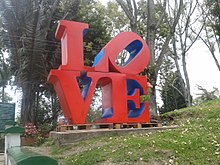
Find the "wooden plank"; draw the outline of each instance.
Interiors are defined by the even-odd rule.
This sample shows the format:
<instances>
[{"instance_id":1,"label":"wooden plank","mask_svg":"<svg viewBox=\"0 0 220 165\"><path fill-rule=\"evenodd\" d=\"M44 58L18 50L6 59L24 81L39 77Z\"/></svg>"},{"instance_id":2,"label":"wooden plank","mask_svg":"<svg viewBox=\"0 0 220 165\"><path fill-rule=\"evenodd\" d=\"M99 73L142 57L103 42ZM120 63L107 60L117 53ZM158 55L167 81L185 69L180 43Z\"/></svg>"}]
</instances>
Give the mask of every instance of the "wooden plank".
<instances>
[{"instance_id":1,"label":"wooden plank","mask_svg":"<svg viewBox=\"0 0 220 165\"><path fill-rule=\"evenodd\" d=\"M137 128L142 128L142 124L140 123L138 123L137 126Z\"/></svg>"},{"instance_id":2,"label":"wooden plank","mask_svg":"<svg viewBox=\"0 0 220 165\"><path fill-rule=\"evenodd\" d=\"M156 127L161 127L163 126L159 123L124 123L120 124L106 123L89 123L87 124L83 124L67 125L58 125L57 129L55 130L58 132L65 132L69 130L83 130L100 129L124 129L135 128L139 128Z\"/></svg>"},{"instance_id":3,"label":"wooden plank","mask_svg":"<svg viewBox=\"0 0 220 165\"><path fill-rule=\"evenodd\" d=\"M115 124L115 129L120 129L121 128L121 124Z\"/></svg>"}]
</instances>

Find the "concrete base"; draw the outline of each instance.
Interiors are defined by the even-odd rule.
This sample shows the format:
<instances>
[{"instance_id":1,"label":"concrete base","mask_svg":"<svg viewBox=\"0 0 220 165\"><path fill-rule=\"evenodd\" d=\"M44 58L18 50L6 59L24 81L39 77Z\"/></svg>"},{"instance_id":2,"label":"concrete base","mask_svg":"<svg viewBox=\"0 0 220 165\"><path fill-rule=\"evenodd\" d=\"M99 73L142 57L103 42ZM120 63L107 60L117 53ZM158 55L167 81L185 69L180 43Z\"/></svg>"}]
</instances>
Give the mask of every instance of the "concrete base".
<instances>
[{"instance_id":1,"label":"concrete base","mask_svg":"<svg viewBox=\"0 0 220 165\"><path fill-rule=\"evenodd\" d=\"M84 140L90 139L95 137L99 137L109 135L121 135L139 133L147 133L152 132L165 130L170 129L174 129L178 127L176 126L165 126L163 127L153 127L145 128L141 128L117 129L102 129L84 130L73 130L65 132L58 132L54 131L50 132L50 138L54 139L55 141L55 143L58 147L65 146L72 143Z\"/></svg>"},{"instance_id":2,"label":"concrete base","mask_svg":"<svg viewBox=\"0 0 220 165\"><path fill-rule=\"evenodd\" d=\"M0 153L0 165L4 165L4 161L5 163L4 158L4 153Z\"/></svg>"}]
</instances>

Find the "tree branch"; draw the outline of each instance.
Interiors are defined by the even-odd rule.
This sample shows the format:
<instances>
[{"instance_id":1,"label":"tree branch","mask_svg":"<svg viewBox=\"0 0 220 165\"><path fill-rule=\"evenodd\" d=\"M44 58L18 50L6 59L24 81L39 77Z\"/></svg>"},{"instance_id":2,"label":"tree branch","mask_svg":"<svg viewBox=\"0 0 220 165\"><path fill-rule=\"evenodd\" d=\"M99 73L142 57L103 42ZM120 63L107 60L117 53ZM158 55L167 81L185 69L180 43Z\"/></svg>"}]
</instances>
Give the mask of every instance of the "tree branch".
<instances>
[{"instance_id":1,"label":"tree branch","mask_svg":"<svg viewBox=\"0 0 220 165\"><path fill-rule=\"evenodd\" d=\"M133 16L131 12L129 11L129 7L127 7L123 0L116 0L118 3L122 8L129 19L131 22L133 20Z\"/></svg>"},{"instance_id":2,"label":"tree branch","mask_svg":"<svg viewBox=\"0 0 220 165\"><path fill-rule=\"evenodd\" d=\"M180 2L177 14L175 18L174 19L173 25L172 26L170 30L170 33L167 37L165 41L164 45L159 56L157 60L157 67L155 69L156 71L154 72L158 73L159 69L159 66L161 66L164 56L164 55L166 52L170 41L172 36L173 36L174 32L175 32L175 28L178 22L182 11L183 5L183 0L180 0Z\"/></svg>"}]
</instances>

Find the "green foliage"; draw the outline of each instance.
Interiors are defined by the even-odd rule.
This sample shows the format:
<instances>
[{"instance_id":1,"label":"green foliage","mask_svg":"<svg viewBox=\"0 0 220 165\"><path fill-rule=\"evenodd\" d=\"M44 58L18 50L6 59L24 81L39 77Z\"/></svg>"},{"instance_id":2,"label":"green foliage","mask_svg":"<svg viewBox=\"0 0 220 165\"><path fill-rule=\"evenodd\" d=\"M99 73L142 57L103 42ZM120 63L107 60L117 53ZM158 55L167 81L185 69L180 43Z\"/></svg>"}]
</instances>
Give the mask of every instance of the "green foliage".
<instances>
[{"instance_id":1,"label":"green foliage","mask_svg":"<svg viewBox=\"0 0 220 165\"><path fill-rule=\"evenodd\" d=\"M169 34L170 29L168 24L169 24L168 22L164 21L164 22L160 24L157 30L157 34L158 34L157 36L158 40L161 40L166 38ZM167 13L163 13L163 8L164 8L161 3L156 3L155 8L156 12L155 16L157 21L159 21L161 19L161 15L163 14L167 15L164 17L168 17L168 14Z\"/></svg>"},{"instance_id":2,"label":"green foliage","mask_svg":"<svg viewBox=\"0 0 220 165\"><path fill-rule=\"evenodd\" d=\"M53 130L53 126L50 124L46 122L39 124L38 129L41 135L45 136L45 135L49 134L49 132Z\"/></svg>"},{"instance_id":3,"label":"green foliage","mask_svg":"<svg viewBox=\"0 0 220 165\"><path fill-rule=\"evenodd\" d=\"M56 41L54 36L57 25L57 20L64 19L88 23L90 26L88 33L84 38L85 54L85 61L86 65L92 65L94 57L110 39L110 36L107 30L108 23L105 18L105 9L99 2L91 0L77 0L73 1L69 0L53 1L49 0L41 1L35 0L31 1L21 0L19 1L7 0L0 2L0 6L2 18L1 21L4 21L3 27L4 35L4 46L8 51L10 59L10 66L12 66L13 75L15 78L15 85L22 88L21 115L21 119L23 123L30 122L35 123L38 127L47 122L50 125L56 126L57 117L60 115L61 109L55 92L51 86L46 83L48 74L50 70L59 66L61 62L61 53L59 41Z\"/></svg>"},{"instance_id":4,"label":"green foliage","mask_svg":"<svg viewBox=\"0 0 220 165\"><path fill-rule=\"evenodd\" d=\"M102 114L102 110L101 107L100 107L96 109L93 108L95 107L91 108L90 107L87 117L86 122L92 123L90 122L96 122L96 120L101 119Z\"/></svg>"},{"instance_id":5,"label":"green foliage","mask_svg":"<svg viewBox=\"0 0 220 165\"><path fill-rule=\"evenodd\" d=\"M45 139L44 144L43 142L42 146L50 147L55 145L55 143L53 139L49 138Z\"/></svg>"},{"instance_id":6,"label":"green foliage","mask_svg":"<svg viewBox=\"0 0 220 165\"><path fill-rule=\"evenodd\" d=\"M128 27L129 22L127 18L127 17L124 12L121 12L120 8L117 2L115 1L110 1L107 3L106 12L106 17L108 24L108 31L112 34L110 35L114 36L119 32L125 30L129 30Z\"/></svg>"},{"instance_id":7,"label":"green foliage","mask_svg":"<svg viewBox=\"0 0 220 165\"><path fill-rule=\"evenodd\" d=\"M37 134L34 138L34 144L35 146L39 146L45 143L46 142L46 138L41 135L42 134Z\"/></svg>"},{"instance_id":8,"label":"green foliage","mask_svg":"<svg viewBox=\"0 0 220 165\"><path fill-rule=\"evenodd\" d=\"M107 20L105 18L106 13L105 8L100 2L97 2L92 0L88 1L86 0L82 0L79 6L79 11L77 15L77 21L82 22L88 23L89 24L89 28L87 33L84 37L83 42L84 40L84 51L85 65L89 65L90 66L93 64L94 58L109 40L111 39L110 34L107 29L109 24Z\"/></svg>"},{"instance_id":9,"label":"green foliage","mask_svg":"<svg viewBox=\"0 0 220 165\"><path fill-rule=\"evenodd\" d=\"M174 71L174 65L171 59L167 57L164 61L160 73L161 92L161 98L163 102L163 106L159 109L160 113L163 113L186 107L186 102L184 96L184 81L181 76L181 75L178 74L178 71Z\"/></svg>"},{"instance_id":10,"label":"green foliage","mask_svg":"<svg viewBox=\"0 0 220 165\"><path fill-rule=\"evenodd\" d=\"M212 25L211 25L214 29L217 36L220 37L220 22L219 24L220 20L220 9L219 0L207 0L206 5L208 8L209 10L210 8L210 13L212 16Z\"/></svg>"},{"instance_id":11,"label":"green foliage","mask_svg":"<svg viewBox=\"0 0 220 165\"><path fill-rule=\"evenodd\" d=\"M197 85L198 91L199 89L202 93L197 94L198 96L198 97L194 99L194 104L196 105L212 100L214 100L220 97L220 92L218 88L213 87L213 90L211 91L206 90L206 89L201 86Z\"/></svg>"},{"instance_id":12,"label":"green foliage","mask_svg":"<svg viewBox=\"0 0 220 165\"><path fill-rule=\"evenodd\" d=\"M6 52L3 52L4 48L3 50L4 46L0 47L0 88L1 86L0 96L1 102L7 102L5 103L12 101L12 99L9 95L9 94L5 92L5 89L6 87L9 83L12 76L10 63L8 58L6 58Z\"/></svg>"},{"instance_id":13,"label":"green foliage","mask_svg":"<svg viewBox=\"0 0 220 165\"><path fill-rule=\"evenodd\" d=\"M175 109L179 109L187 106L186 105L185 99L183 95L183 90L186 90L184 89L183 89L180 83L180 81L184 81L180 79L182 78L177 76L174 72L171 76L166 79L164 86L162 86L162 90L161 95L163 103L163 105L161 109L160 110L161 113L163 113L175 110Z\"/></svg>"},{"instance_id":14,"label":"green foliage","mask_svg":"<svg viewBox=\"0 0 220 165\"><path fill-rule=\"evenodd\" d=\"M148 94L146 95L141 95L140 98L141 102L145 102L148 101L151 94L152 90L151 88L148 88Z\"/></svg>"},{"instance_id":15,"label":"green foliage","mask_svg":"<svg viewBox=\"0 0 220 165\"><path fill-rule=\"evenodd\" d=\"M54 37L49 39L50 29L52 32L51 24L56 24L52 17L58 1L40 1L36 0L32 1L27 1L23 0L17 1L9 0L5 0L0 2L0 9L2 9L2 19L4 23L3 25L5 35L3 35L4 39L4 44L5 48L8 52L12 73L15 79L15 86L22 88L21 114L21 118L24 125L27 122L37 123L38 112L39 104L39 99L43 97L42 93L46 90L50 90L48 84L46 84L47 78L48 73L51 68L50 62L53 64L55 51L58 46L55 41L53 43Z\"/></svg>"}]
</instances>

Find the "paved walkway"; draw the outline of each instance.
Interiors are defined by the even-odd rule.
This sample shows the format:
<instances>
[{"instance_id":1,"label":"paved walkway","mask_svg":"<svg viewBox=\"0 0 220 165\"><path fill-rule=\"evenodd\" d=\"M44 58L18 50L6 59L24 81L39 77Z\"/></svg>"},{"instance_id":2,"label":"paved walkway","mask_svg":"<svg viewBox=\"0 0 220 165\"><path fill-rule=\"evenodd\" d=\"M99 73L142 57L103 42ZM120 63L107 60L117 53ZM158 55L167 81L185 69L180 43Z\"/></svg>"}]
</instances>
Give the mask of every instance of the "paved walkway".
<instances>
[{"instance_id":1,"label":"paved walkway","mask_svg":"<svg viewBox=\"0 0 220 165\"><path fill-rule=\"evenodd\" d=\"M0 165L4 165L4 153L0 153Z\"/></svg>"}]
</instances>

